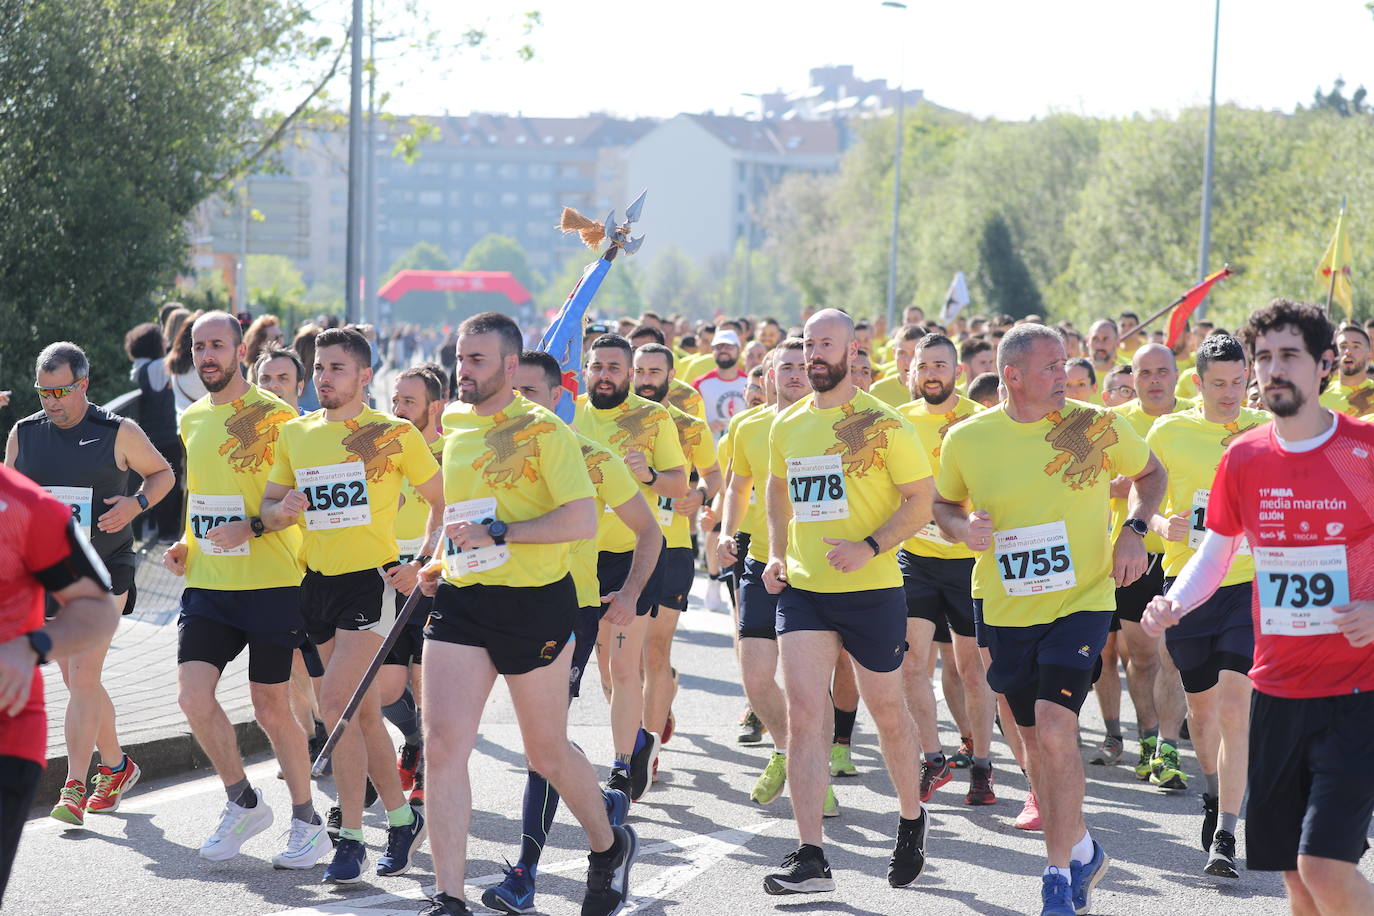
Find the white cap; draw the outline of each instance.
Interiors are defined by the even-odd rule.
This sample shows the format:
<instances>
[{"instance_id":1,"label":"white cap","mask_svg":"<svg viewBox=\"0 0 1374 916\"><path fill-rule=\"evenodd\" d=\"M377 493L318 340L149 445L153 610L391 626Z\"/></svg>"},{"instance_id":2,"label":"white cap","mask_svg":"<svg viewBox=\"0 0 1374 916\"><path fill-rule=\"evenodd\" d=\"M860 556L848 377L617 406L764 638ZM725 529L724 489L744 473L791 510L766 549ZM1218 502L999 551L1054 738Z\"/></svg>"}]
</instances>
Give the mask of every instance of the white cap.
<instances>
[{"instance_id":1,"label":"white cap","mask_svg":"<svg viewBox=\"0 0 1374 916\"><path fill-rule=\"evenodd\" d=\"M726 329L717 332L713 337L711 346L714 347L727 345L736 347L740 347L740 341L736 332L730 329Z\"/></svg>"}]
</instances>

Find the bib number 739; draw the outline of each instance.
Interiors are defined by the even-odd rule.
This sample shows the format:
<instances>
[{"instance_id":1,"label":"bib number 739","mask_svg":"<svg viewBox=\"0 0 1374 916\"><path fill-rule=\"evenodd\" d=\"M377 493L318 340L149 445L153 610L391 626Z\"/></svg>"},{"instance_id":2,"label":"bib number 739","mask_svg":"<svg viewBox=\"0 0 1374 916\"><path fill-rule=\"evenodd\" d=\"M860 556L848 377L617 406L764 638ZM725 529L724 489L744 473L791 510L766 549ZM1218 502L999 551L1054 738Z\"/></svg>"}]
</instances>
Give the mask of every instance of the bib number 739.
<instances>
[{"instance_id":1,"label":"bib number 739","mask_svg":"<svg viewBox=\"0 0 1374 916\"><path fill-rule=\"evenodd\" d=\"M1264 634L1299 636L1330 634L1338 632L1332 607L1349 603L1349 580L1345 548L1341 545L1253 549L1256 568L1255 586L1260 603L1260 630Z\"/></svg>"}]
</instances>

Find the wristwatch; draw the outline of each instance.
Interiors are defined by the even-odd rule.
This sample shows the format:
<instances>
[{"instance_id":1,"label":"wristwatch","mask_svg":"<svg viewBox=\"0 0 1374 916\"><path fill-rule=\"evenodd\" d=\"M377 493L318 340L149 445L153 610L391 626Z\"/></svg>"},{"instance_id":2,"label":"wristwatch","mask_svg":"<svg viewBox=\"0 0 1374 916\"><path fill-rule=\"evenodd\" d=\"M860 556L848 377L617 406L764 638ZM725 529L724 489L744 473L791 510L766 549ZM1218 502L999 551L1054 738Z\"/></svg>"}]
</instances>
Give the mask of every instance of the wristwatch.
<instances>
[{"instance_id":1,"label":"wristwatch","mask_svg":"<svg viewBox=\"0 0 1374 916\"><path fill-rule=\"evenodd\" d=\"M863 539L864 543L871 547L875 557L881 554L880 546L876 539L870 535Z\"/></svg>"},{"instance_id":2,"label":"wristwatch","mask_svg":"<svg viewBox=\"0 0 1374 916\"><path fill-rule=\"evenodd\" d=\"M422 569L430 563L433 559L432 555L418 555L412 562L417 563Z\"/></svg>"},{"instance_id":3,"label":"wristwatch","mask_svg":"<svg viewBox=\"0 0 1374 916\"><path fill-rule=\"evenodd\" d=\"M650 467L648 468L651 478L647 485L652 487L656 482L659 475L657 471L654 468Z\"/></svg>"},{"instance_id":4,"label":"wristwatch","mask_svg":"<svg viewBox=\"0 0 1374 916\"><path fill-rule=\"evenodd\" d=\"M1148 524L1143 519L1132 517L1125 520L1123 524L1123 529L1128 528L1142 537L1146 536L1149 532Z\"/></svg>"},{"instance_id":5,"label":"wristwatch","mask_svg":"<svg viewBox=\"0 0 1374 916\"><path fill-rule=\"evenodd\" d=\"M259 516L249 517L250 528L254 537L259 538L263 536L266 532L265 524Z\"/></svg>"},{"instance_id":6,"label":"wristwatch","mask_svg":"<svg viewBox=\"0 0 1374 916\"><path fill-rule=\"evenodd\" d=\"M490 523L487 527L487 533L493 540L496 545L504 545L508 527L506 523L498 519Z\"/></svg>"},{"instance_id":7,"label":"wristwatch","mask_svg":"<svg viewBox=\"0 0 1374 916\"><path fill-rule=\"evenodd\" d=\"M145 494L140 491L134 494L134 496L141 509L145 511L149 508L149 502Z\"/></svg>"},{"instance_id":8,"label":"wristwatch","mask_svg":"<svg viewBox=\"0 0 1374 916\"><path fill-rule=\"evenodd\" d=\"M26 636L31 647L37 656L36 665L40 666L46 664L53 645L51 638L42 628L27 632Z\"/></svg>"}]
</instances>

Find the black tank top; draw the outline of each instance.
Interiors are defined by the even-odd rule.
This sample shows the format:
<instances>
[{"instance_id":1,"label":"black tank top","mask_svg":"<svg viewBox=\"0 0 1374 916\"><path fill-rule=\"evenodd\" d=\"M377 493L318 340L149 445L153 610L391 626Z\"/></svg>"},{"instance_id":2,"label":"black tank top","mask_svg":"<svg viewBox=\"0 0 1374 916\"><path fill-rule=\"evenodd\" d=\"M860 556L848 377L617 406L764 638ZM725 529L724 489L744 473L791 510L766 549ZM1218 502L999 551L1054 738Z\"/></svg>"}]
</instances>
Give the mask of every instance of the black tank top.
<instances>
[{"instance_id":1,"label":"black tank top","mask_svg":"<svg viewBox=\"0 0 1374 916\"><path fill-rule=\"evenodd\" d=\"M149 369L151 361L141 366L136 374L140 392L138 417L140 425L152 443L159 446L177 441L179 435L175 410L175 394L170 383L160 390L154 390L151 386Z\"/></svg>"},{"instance_id":2,"label":"black tank top","mask_svg":"<svg viewBox=\"0 0 1374 916\"><path fill-rule=\"evenodd\" d=\"M108 561L125 553L132 559L133 534L131 525L113 534L100 531L93 522L111 508L103 502L110 497L127 495L129 471L120 469L116 460L116 438L122 418L98 405L90 404L84 420L69 429L63 429L52 423L42 411L20 420L16 426L19 448L16 469L43 487L90 488L89 503L82 494L58 495L73 508L73 514L102 560Z\"/></svg>"}]
</instances>

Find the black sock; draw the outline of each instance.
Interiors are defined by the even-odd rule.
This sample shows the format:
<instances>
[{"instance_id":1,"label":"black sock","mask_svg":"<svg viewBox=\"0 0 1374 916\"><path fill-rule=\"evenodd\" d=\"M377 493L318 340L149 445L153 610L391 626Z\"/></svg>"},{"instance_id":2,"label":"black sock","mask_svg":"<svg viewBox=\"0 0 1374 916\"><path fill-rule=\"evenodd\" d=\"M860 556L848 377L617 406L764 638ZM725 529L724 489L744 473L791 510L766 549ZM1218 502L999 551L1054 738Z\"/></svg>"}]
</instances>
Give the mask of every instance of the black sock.
<instances>
[{"instance_id":1,"label":"black sock","mask_svg":"<svg viewBox=\"0 0 1374 916\"><path fill-rule=\"evenodd\" d=\"M834 743L845 745L850 744L857 714L857 710L845 710L835 707L834 712L835 727L834 732Z\"/></svg>"},{"instance_id":2,"label":"black sock","mask_svg":"<svg viewBox=\"0 0 1374 916\"><path fill-rule=\"evenodd\" d=\"M622 848L622 842L619 832L613 829L614 840L612 846L602 852L590 851L590 857L604 864L612 862L619 856Z\"/></svg>"},{"instance_id":3,"label":"black sock","mask_svg":"<svg viewBox=\"0 0 1374 916\"><path fill-rule=\"evenodd\" d=\"M398 700L381 708L385 718L401 732L407 745L415 747L422 746L421 728L419 718L419 711L411 691L408 687Z\"/></svg>"},{"instance_id":4,"label":"black sock","mask_svg":"<svg viewBox=\"0 0 1374 916\"><path fill-rule=\"evenodd\" d=\"M560 796L547 780L534 770L528 770L524 793L522 811L522 832L519 862L532 867L538 864L550 829L559 806Z\"/></svg>"},{"instance_id":5,"label":"black sock","mask_svg":"<svg viewBox=\"0 0 1374 916\"><path fill-rule=\"evenodd\" d=\"M257 794L250 785L247 785L247 780L245 780L245 787L235 801L236 804L243 808L249 809L256 808L258 801Z\"/></svg>"},{"instance_id":6,"label":"black sock","mask_svg":"<svg viewBox=\"0 0 1374 916\"><path fill-rule=\"evenodd\" d=\"M921 815L915 819L908 819L899 815L899 828L915 829L921 822L921 821L925 816L924 808Z\"/></svg>"}]
</instances>

